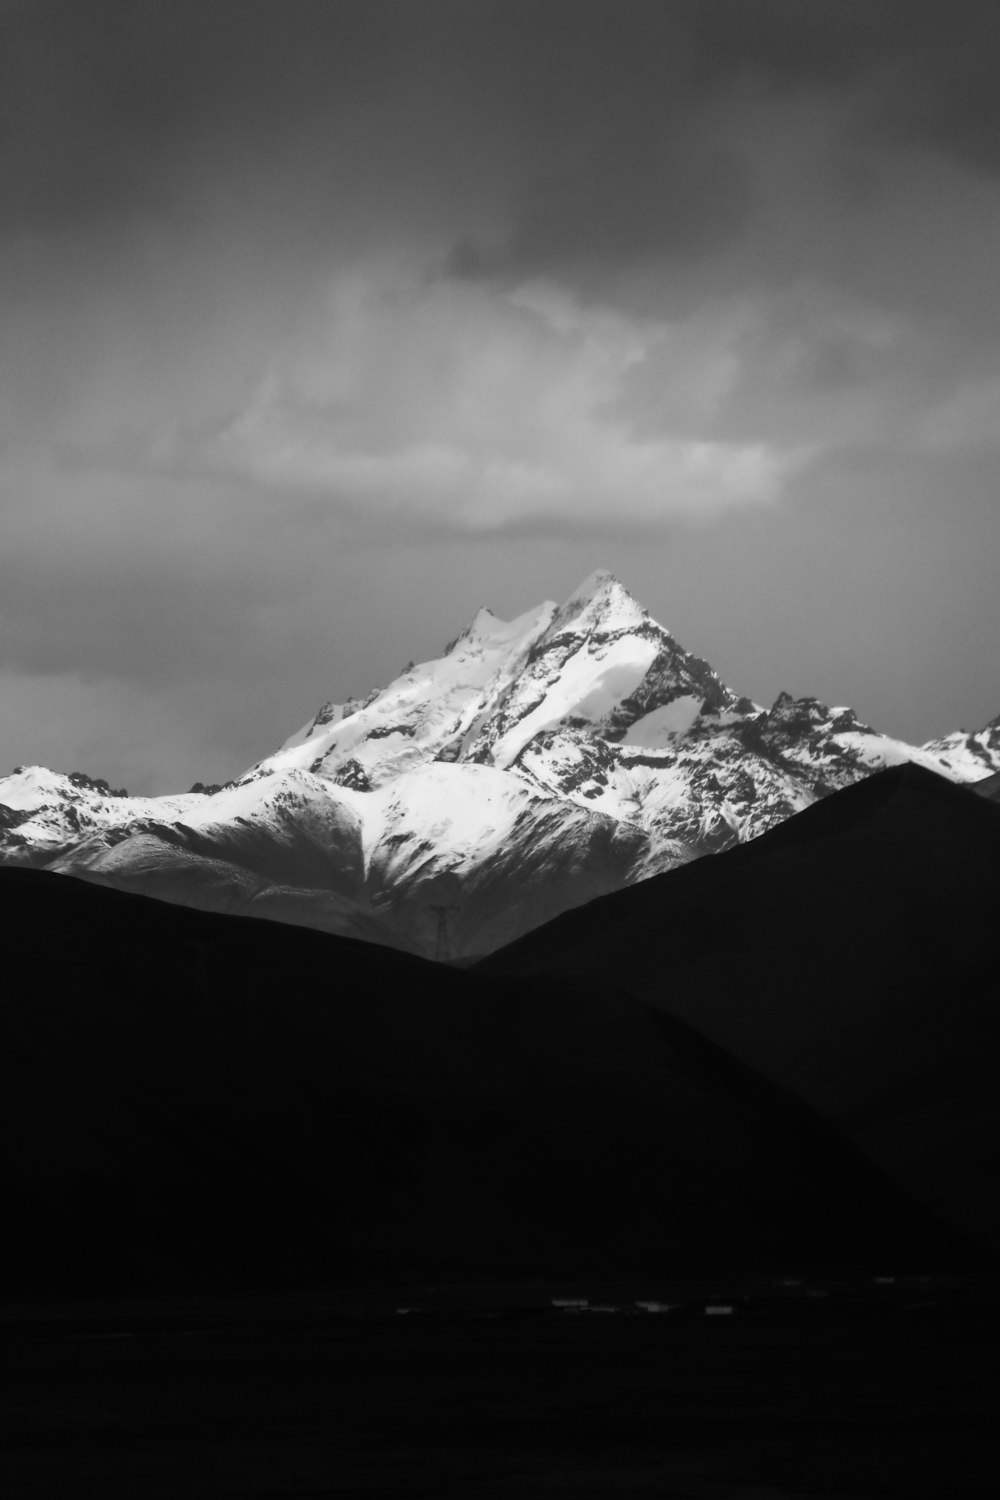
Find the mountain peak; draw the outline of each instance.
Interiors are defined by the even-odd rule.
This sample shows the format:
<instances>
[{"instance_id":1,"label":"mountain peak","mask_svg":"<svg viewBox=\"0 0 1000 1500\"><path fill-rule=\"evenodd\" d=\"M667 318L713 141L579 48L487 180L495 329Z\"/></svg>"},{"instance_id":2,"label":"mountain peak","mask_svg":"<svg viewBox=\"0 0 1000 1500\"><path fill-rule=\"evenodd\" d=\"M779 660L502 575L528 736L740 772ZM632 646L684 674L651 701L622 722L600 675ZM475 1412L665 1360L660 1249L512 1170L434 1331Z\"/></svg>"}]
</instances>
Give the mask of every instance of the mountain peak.
<instances>
[{"instance_id":1,"label":"mountain peak","mask_svg":"<svg viewBox=\"0 0 1000 1500\"><path fill-rule=\"evenodd\" d=\"M647 613L610 570L601 568L592 572L575 588L560 606L549 599L508 621L487 607L480 607L467 627L446 646L444 655L448 656L458 651L478 648L485 644L497 647L516 643L545 631L549 636L573 620L586 632L598 627L605 628L611 623L625 627L647 618Z\"/></svg>"},{"instance_id":2,"label":"mountain peak","mask_svg":"<svg viewBox=\"0 0 1000 1500\"><path fill-rule=\"evenodd\" d=\"M129 799L90 777L25 767L0 780L0 860L134 886L171 899L209 901L434 953L479 954L563 907L760 834L825 795L883 768L913 760L958 782L988 782L1000 769L1000 724L915 747L876 733L847 710L783 693L768 711L729 690L707 662L691 654L643 609L607 568L586 577L559 607L548 601L508 621L483 607L441 657L410 664L397 679L361 698L327 706L230 788L158 799Z\"/></svg>"},{"instance_id":3,"label":"mountain peak","mask_svg":"<svg viewBox=\"0 0 1000 1500\"><path fill-rule=\"evenodd\" d=\"M607 569L600 568L588 575L571 593L562 606L560 612L572 610L577 611L590 605L619 599L628 601L634 608L641 608L617 577Z\"/></svg>"},{"instance_id":4,"label":"mountain peak","mask_svg":"<svg viewBox=\"0 0 1000 1500\"><path fill-rule=\"evenodd\" d=\"M566 605L579 602L587 602L599 594L610 592L614 587L623 588L619 580L609 569L599 568L591 572L572 592L566 601Z\"/></svg>"},{"instance_id":5,"label":"mountain peak","mask_svg":"<svg viewBox=\"0 0 1000 1500\"><path fill-rule=\"evenodd\" d=\"M511 620L505 620L485 606L479 609L468 626L445 648L444 657L449 656L459 651L489 647L500 649L508 646L512 648L524 638L530 638L545 628L556 612L556 605L551 601L545 601Z\"/></svg>"},{"instance_id":6,"label":"mountain peak","mask_svg":"<svg viewBox=\"0 0 1000 1500\"><path fill-rule=\"evenodd\" d=\"M571 621L578 630L590 631L596 628L630 628L648 619L647 612L633 597L613 573L605 569L598 569L589 575L568 597L555 613L550 628L550 634L563 628Z\"/></svg>"}]
</instances>

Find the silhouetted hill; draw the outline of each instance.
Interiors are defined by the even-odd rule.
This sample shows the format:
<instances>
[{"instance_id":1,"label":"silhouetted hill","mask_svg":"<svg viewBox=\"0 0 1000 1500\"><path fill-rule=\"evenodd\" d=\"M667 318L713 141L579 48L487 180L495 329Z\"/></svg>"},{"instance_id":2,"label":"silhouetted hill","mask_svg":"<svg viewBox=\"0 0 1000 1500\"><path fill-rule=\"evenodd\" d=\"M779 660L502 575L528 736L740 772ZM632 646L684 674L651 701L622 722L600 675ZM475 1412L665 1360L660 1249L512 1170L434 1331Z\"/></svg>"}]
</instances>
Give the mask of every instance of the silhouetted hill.
<instances>
[{"instance_id":1,"label":"silhouetted hill","mask_svg":"<svg viewBox=\"0 0 1000 1500\"><path fill-rule=\"evenodd\" d=\"M985 1244L1000 1248L1000 1090L996 1087L1000 1058L1000 807L915 766L889 769L816 804L762 837L567 913L482 963L479 973L611 984L688 1023L823 1113L914 1194Z\"/></svg>"},{"instance_id":2,"label":"silhouetted hill","mask_svg":"<svg viewBox=\"0 0 1000 1500\"><path fill-rule=\"evenodd\" d=\"M40 872L0 869L8 970L0 1022L0 1185L6 1210L2 1250L4 1294L214 1285L309 1284L402 1277L441 1282L529 1276L622 1276L708 1269L873 1263L952 1264L957 1246L820 1119L677 1022L603 984L463 973L391 950L279 924L198 912Z\"/></svg>"},{"instance_id":3,"label":"silhouetted hill","mask_svg":"<svg viewBox=\"0 0 1000 1500\"><path fill-rule=\"evenodd\" d=\"M1000 802L1000 771L977 781L969 784L969 789L980 795L996 802Z\"/></svg>"}]
</instances>

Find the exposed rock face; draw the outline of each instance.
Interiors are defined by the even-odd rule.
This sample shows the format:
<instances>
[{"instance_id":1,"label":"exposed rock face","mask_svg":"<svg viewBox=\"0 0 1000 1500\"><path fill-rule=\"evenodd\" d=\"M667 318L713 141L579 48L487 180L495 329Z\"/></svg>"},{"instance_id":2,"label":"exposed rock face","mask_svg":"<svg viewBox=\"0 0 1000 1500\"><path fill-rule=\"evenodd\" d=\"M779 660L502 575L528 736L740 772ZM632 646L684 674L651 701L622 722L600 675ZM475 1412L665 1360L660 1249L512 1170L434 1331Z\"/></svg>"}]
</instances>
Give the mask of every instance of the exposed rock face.
<instances>
[{"instance_id":1,"label":"exposed rock face","mask_svg":"<svg viewBox=\"0 0 1000 1500\"><path fill-rule=\"evenodd\" d=\"M648 615L612 575L595 573L560 607L549 601L508 623L484 608L438 660L412 665L387 687L345 704L327 704L277 751L229 786L158 798L128 798L99 781L29 767L0 780L0 855L4 861L65 871L211 909L242 910L456 959L490 951L570 906L758 835L819 798L887 766L912 761L956 781L974 782L1000 770L1000 716L976 734L957 733L918 748L879 734L848 709L782 693L769 710L737 694Z\"/></svg>"}]
</instances>

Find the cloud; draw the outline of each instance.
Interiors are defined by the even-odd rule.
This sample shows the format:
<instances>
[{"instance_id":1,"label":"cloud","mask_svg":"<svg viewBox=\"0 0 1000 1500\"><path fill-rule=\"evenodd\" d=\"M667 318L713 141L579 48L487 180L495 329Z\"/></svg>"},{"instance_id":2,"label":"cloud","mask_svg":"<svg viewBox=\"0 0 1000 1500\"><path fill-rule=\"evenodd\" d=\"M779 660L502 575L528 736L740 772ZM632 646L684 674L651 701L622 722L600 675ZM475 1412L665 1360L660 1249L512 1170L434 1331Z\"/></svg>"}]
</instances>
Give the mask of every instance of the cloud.
<instances>
[{"instance_id":1,"label":"cloud","mask_svg":"<svg viewBox=\"0 0 1000 1500\"><path fill-rule=\"evenodd\" d=\"M915 435L917 446L933 452L966 452L977 449L1000 450L1000 375L992 378L964 382L943 402L924 413L918 421Z\"/></svg>"},{"instance_id":2,"label":"cloud","mask_svg":"<svg viewBox=\"0 0 1000 1500\"><path fill-rule=\"evenodd\" d=\"M556 518L568 525L648 523L673 516L705 516L735 505L773 500L802 456L761 441L739 443L708 436L691 421L662 419L657 436L637 435L622 397L630 375L672 340L670 328L587 305L545 282L520 285L512 291L369 271L338 279L328 301L327 316L306 347L272 363L249 405L203 448L203 462L276 490L306 491L363 509L388 509L476 531Z\"/></svg>"}]
</instances>

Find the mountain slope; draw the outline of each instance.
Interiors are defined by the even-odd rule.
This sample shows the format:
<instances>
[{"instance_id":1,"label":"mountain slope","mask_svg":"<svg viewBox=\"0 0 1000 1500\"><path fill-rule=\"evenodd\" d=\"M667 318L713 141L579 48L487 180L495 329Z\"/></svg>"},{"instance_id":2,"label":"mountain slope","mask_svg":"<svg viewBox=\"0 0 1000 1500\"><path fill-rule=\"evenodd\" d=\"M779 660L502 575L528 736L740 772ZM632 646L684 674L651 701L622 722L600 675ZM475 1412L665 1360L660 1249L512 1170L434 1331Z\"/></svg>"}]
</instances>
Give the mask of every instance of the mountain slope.
<instances>
[{"instance_id":1,"label":"mountain slope","mask_svg":"<svg viewBox=\"0 0 1000 1500\"><path fill-rule=\"evenodd\" d=\"M782 694L767 711L727 687L705 661L690 654L606 572L587 579L560 608L550 601L508 623L483 609L439 659L409 666L397 680L360 701L326 705L273 755L255 764L231 787L164 798L128 798L86 778L28 767L0 780L0 857L6 862L70 873L213 909L247 910L441 957L466 958L490 952L566 908L758 836L817 800L886 766L914 762L958 781L974 781L1000 770L1000 718L975 735L957 734L917 748L878 734L847 709Z\"/></svg>"},{"instance_id":2,"label":"mountain slope","mask_svg":"<svg viewBox=\"0 0 1000 1500\"><path fill-rule=\"evenodd\" d=\"M449 1284L501 1277L658 1276L710 1269L961 1264L965 1251L820 1119L683 1026L607 988L470 974L383 948L278 924L197 912L37 871L0 870L0 909L25 958L22 984L9 986L0 1015L0 1184L5 1206L1 1281L8 1300L28 1295L192 1286L309 1285L402 1278Z\"/></svg>"},{"instance_id":3,"label":"mountain slope","mask_svg":"<svg viewBox=\"0 0 1000 1500\"><path fill-rule=\"evenodd\" d=\"M566 913L483 963L485 973L560 983L577 980L614 986L691 1025L823 1113L923 1201L983 1243L1000 1250L1000 1211L995 1190L1000 1158L1000 1101L995 1084L1000 1045L996 927L1000 901L1000 807L914 765L880 773L810 808L754 841Z\"/></svg>"}]
</instances>

